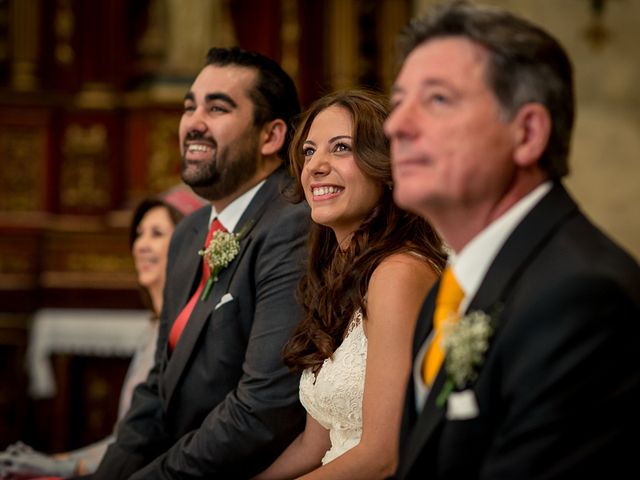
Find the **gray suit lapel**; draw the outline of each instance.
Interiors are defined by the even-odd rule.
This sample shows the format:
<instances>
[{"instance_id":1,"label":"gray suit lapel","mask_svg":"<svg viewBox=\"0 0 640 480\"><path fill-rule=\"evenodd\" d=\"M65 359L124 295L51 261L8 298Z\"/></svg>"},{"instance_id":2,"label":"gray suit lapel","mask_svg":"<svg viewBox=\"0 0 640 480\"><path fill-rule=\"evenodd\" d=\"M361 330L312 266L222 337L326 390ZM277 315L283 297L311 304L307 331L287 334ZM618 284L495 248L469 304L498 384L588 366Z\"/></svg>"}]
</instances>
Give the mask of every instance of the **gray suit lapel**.
<instances>
[{"instance_id":1,"label":"gray suit lapel","mask_svg":"<svg viewBox=\"0 0 640 480\"><path fill-rule=\"evenodd\" d=\"M440 286L440 280L438 280L431 289L425 300L417 321L414 335L413 354L414 358L418 353L432 329L432 320L435 307L435 299Z\"/></svg>"},{"instance_id":2,"label":"gray suit lapel","mask_svg":"<svg viewBox=\"0 0 640 480\"><path fill-rule=\"evenodd\" d=\"M408 472L409 468L414 464L428 440L444 417L445 409L437 407L435 403L438 393L444 385L446 377L442 369L436 377L433 386L432 390L427 398L422 412L418 415L417 420L410 431L402 456L403 458L398 473L398 478L404 478ZM415 409L415 403L411 402L411 403Z\"/></svg>"},{"instance_id":3,"label":"gray suit lapel","mask_svg":"<svg viewBox=\"0 0 640 480\"><path fill-rule=\"evenodd\" d=\"M208 222L211 212L210 208L205 208L194 214L199 216L190 232L191 236L189 240L185 242L185 248L189 253L190 259L197 257L197 262L192 260L186 261L183 255L178 256L178 261L182 263L174 269L176 280L171 283L172 288L180 288L179 296L176 296L179 307L169 326L170 329L177 316L189 299L195 290L200 279L202 264L201 259L196 253L203 248L208 230Z\"/></svg>"},{"instance_id":4,"label":"gray suit lapel","mask_svg":"<svg viewBox=\"0 0 640 480\"><path fill-rule=\"evenodd\" d=\"M178 368L182 368L175 359L175 352L169 353L168 336L176 319L196 289L201 277L202 262L184 261L184 257L178 256L177 261L183 264L178 266L174 275L175 279L171 284L173 288L180 288L180 292L176 296L177 300L175 310L172 314L173 318L169 317L170 323L167 324L167 329L164 336L159 344L160 348L164 349L162 357L164 374L160 386L162 400L166 407L177 380ZM210 209L208 208L193 214L201 217L194 221L194 225L191 231L191 238L184 242L186 246L180 248L185 248L194 255L203 247L208 229L208 220L210 216Z\"/></svg>"},{"instance_id":5,"label":"gray suit lapel","mask_svg":"<svg viewBox=\"0 0 640 480\"><path fill-rule=\"evenodd\" d=\"M205 325L216 314L214 309L224 294L228 292L229 285L251 242L253 230L260 222L263 212L277 197L280 193L280 187L287 177L285 171L281 168L268 177L265 183L256 194L241 217L236 231L245 230L240 240L240 251L236 257L218 276L218 280L214 285L206 302L198 300L167 365L164 376L165 400L165 408L169 405L176 386L191 356L194 352L194 348ZM189 300L191 293L184 299L184 305Z\"/></svg>"}]
</instances>

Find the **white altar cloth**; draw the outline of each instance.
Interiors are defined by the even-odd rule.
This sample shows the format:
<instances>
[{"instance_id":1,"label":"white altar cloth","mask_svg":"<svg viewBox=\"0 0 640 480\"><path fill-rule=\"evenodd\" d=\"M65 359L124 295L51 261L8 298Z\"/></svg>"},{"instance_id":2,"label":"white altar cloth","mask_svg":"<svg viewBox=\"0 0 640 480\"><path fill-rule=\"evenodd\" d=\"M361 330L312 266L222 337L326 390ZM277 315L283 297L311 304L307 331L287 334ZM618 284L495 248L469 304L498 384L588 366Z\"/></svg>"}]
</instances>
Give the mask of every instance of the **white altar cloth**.
<instances>
[{"instance_id":1,"label":"white altar cloth","mask_svg":"<svg viewBox=\"0 0 640 480\"><path fill-rule=\"evenodd\" d=\"M34 398L47 398L56 395L55 380L50 356L55 353L65 353L78 355L127 357L133 355L146 331L151 312L145 310L88 309L41 309L34 314L27 351L27 366L29 374L29 394Z\"/></svg>"}]
</instances>

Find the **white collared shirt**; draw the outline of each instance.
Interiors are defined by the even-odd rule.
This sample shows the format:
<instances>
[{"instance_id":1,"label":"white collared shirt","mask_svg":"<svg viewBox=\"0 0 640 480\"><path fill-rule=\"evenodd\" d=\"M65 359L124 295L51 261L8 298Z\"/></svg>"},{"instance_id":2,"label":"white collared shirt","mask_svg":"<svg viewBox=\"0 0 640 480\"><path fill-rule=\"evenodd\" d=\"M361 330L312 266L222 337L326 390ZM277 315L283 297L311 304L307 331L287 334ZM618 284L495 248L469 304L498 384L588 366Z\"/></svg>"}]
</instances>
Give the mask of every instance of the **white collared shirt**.
<instances>
[{"instance_id":1,"label":"white collared shirt","mask_svg":"<svg viewBox=\"0 0 640 480\"><path fill-rule=\"evenodd\" d=\"M495 259L498 253L510 235L526 216L535 206L552 188L552 181L547 181L537 187L516 203L507 211L478 234L458 253L452 252L449 257L448 264L452 269L459 284L464 293L464 297L459 308L459 313L465 312L478 290L489 268ZM422 375L422 366L424 356L433 336L433 331L422 346L415 359L413 371L414 389L417 412L421 411L428 395L429 389L424 383Z\"/></svg>"},{"instance_id":2,"label":"white collared shirt","mask_svg":"<svg viewBox=\"0 0 640 480\"><path fill-rule=\"evenodd\" d=\"M263 180L231 202L228 206L224 208L222 212L218 213L212 204L209 222L209 228L216 217L227 231L231 232L235 231L237 225L242 215L259 190L266 181L267 180Z\"/></svg>"}]
</instances>

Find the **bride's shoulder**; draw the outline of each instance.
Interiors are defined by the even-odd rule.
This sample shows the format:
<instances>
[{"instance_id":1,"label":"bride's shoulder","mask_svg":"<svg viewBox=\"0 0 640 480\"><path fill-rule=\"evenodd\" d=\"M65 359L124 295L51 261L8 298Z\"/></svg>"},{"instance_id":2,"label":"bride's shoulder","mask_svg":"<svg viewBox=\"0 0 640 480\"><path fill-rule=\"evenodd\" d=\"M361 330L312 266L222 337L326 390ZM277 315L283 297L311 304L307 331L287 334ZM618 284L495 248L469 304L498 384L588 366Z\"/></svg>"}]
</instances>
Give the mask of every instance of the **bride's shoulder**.
<instances>
[{"instance_id":1,"label":"bride's shoulder","mask_svg":"<svg viewBox=\"0 0 640 480\"><path fill-rule=\"evenodd\" d=\"M385 257L373 271L371 279L372 281L376 278L381 279L387 279L390 277L418 276L422 278L437 278L438 274L433 264L424 256L416 252L407 250L407 251L396 252Z\"/></svg>"},{"instance_id":2,"label":"bride's shoulder","mask_svg":"<svg viewBox=\"0 0 640 480\"><path fill-rule=\"evenodd\" d=\"M371 298L378 299L385 308L393 308L397 307L396 303L400 303L414 299L421 301L438 278L438 274L432 265L422 256L411 253L407 251L391 254L381 261L372 274L368 285L369 305L373 307Z\"/></svg>"}]
</instances>

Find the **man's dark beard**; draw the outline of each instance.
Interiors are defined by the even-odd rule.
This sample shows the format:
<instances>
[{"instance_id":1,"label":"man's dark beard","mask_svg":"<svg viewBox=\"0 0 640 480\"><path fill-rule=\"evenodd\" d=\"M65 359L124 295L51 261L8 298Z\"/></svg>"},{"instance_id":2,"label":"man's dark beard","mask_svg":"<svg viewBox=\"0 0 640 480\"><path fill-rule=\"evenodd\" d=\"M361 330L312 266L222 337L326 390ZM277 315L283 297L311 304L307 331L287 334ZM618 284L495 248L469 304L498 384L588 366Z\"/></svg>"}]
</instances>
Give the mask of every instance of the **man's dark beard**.
<instances>
[{"instance_id":1,"label":"man's dark beard","mask_svg":"<svg viewBox=\"0 0 640 480\"><path fill-rule=\"evenodd\" d=\"M211 201L222 199L236 192L238 188L255 174L257 167L256 161L257 157L257 132L253 129L249 129L243 136L221 151L216 148L215 157L201 167L195 174L186 177L185 173L187 164L185 158L182 159L182 180L193 189L196 194ZM194 139L203 138L198 132L192 132L189 138Z\"/></svg>"}]
</instances>

